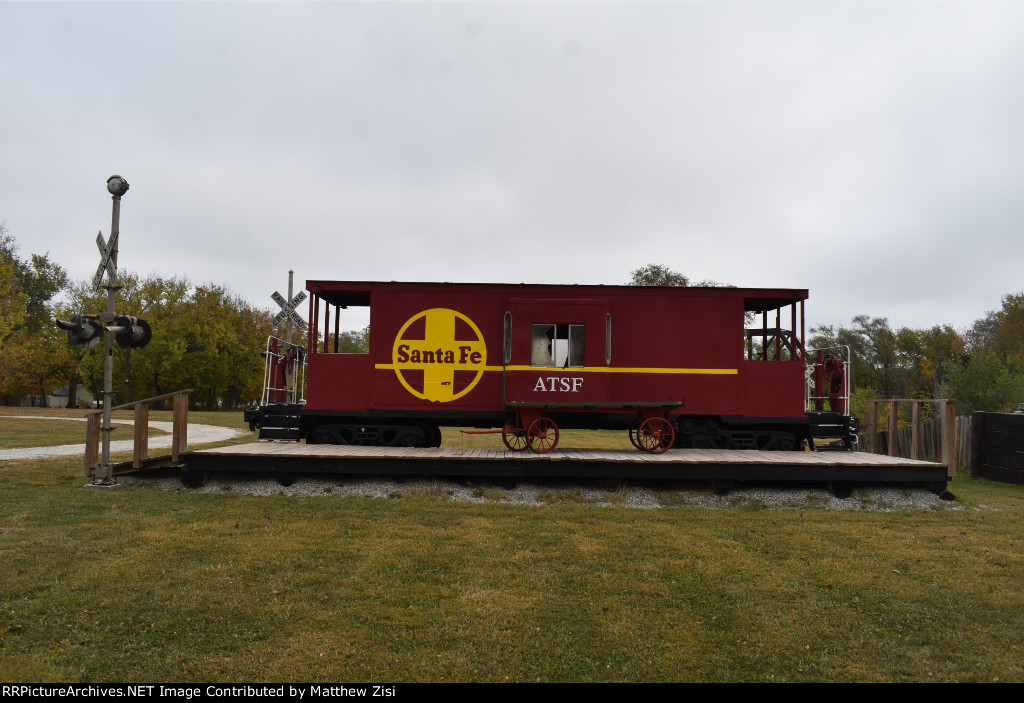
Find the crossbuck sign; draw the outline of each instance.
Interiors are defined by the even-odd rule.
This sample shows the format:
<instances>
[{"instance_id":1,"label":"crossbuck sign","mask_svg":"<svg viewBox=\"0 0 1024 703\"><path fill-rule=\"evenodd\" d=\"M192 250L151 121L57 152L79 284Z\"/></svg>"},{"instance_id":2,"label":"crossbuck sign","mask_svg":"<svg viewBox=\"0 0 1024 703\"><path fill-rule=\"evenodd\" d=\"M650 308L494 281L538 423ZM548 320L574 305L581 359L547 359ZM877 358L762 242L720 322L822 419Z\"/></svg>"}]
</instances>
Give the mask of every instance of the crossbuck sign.
<instances>
[{"instance_id":1,"label":"crossbuck sign","mask_svg":"<svg viewBox=\"0 0 1024 703\"><path fill-rule=\"evenodd\" d=\"M101 260L93 279L93 284L94 288L99 288L102 281L104 272L108 274L108 282L113 285L116 279L116 265L115 261L116 257L117 243L117 232L112 234L109 242L103 239L102 232L98 232L96 240L96 244L101 254Z\"/></svg>"},{"instance_id":2,"label":"crossbuck sign","mask_svg":"<svg viewBox=\"0 0 1024 703\"><path fill-rule=\"evenodd\" d=\"M273 318L273 325L277 326L286 319L289 319L301 329L304 329L306 325L305 321L295 308L306 299L306 293L301 291L289 302L276 290L271 297L283 310Z\"/></svg>"}]
</instances>

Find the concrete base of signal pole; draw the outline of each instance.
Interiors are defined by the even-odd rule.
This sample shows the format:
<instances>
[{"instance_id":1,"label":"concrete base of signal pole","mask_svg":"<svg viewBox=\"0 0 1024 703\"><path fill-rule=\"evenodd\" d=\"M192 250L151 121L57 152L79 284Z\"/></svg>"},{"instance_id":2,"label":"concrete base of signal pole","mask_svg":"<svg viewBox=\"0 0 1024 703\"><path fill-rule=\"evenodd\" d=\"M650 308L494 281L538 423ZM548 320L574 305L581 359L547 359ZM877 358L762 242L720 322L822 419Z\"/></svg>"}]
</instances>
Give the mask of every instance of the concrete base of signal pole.
<instances>
[{"instance_id":1,"label":"concrete base of signal pole","mask_svg":"<svg viewBox=\"0 0 1024 703\"><path fill-rule=\"evenodd\" d=\"M122 488L122 484L118 483L115 479L110 479L112 483L99 483L97 482L85 484L83 487L87 489L93 489L110 490Z\"/></svg>"}]
</instances>

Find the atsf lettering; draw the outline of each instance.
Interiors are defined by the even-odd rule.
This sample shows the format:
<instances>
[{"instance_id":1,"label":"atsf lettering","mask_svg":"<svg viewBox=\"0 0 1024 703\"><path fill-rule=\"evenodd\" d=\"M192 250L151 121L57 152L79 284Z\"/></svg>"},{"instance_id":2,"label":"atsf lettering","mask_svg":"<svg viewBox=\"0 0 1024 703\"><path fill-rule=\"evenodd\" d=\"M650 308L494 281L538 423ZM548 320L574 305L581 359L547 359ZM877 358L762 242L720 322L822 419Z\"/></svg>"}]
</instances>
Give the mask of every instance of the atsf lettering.
<instances>
[{"instance_id":1,"label":"atsf lettering","mask_svg":"<svg viewBox=\"0 0 1024 703\"><path fill-rule=\"evenodd\" d=\"M583 377L538 377L538 378L532 391L539 392L570 392L575 393L580 391L583 381Z\"/></svg>"}]
</instances>

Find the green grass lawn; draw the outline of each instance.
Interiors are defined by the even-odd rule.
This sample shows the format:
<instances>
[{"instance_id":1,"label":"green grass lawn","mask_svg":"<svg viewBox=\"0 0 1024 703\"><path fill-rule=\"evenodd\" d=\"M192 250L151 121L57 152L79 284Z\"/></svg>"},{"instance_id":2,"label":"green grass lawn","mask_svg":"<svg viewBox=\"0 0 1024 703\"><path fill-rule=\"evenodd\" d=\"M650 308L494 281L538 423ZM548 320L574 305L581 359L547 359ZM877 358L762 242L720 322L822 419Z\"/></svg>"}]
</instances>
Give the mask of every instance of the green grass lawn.
<instances>
[{"instance_id":1,"label":"green grass lawn","mask_svg":"<svg viewBox=\"0 0 1024 703\"><path fill-rule=\"evenodd\" d=\"M0 449L82 443L85 436L85 425L77 421L62 422L42 419L16 419L21 415L34 415L40 417L84 417L87 411L81 410L0 407ZM558 448L633 449L626 432L574 430L561 430ZM479 434L468 428L442 428L443 446L462 448L481 448L506 449L500 434ZM231 427L248 431L241 411L189 411L189 422ZM171 411L151 411L150 420L171 422ZM123 410L112 413L114 419L132 420L132 411ZM152 429L151 435L161 434L158 430ZM124 431L124 438L130 438L130 432Z\"/></svg>"},{"instance_id":2,"label":"green grass lawn","mask_svg":"<svg viewBox=\"0 0 1024 703\"><path fill-rule=\"evenodd\" d=\"M84 422L71 420L65 421L46 419L23 419L7 416L0 416L0 449L4 449L73 444L81 444L85 442L86 426ZM130 426L122 425L114 425L113 439L132 439L132 431ZM168 433L151 427L148 436L154 437Z\"/></svg>"},{"instance_id":3,"label":"green grass lawn","mask_svg":"<svg viewBox=\"0 0 1024 703\"><path fill-rule=\"evenodd\" d=\"M69 418L84 418L89 411L76 409L24 408L0 407L0 449L54 446L72 444L83 444L86 439L86 424L80 420L73 420ZM233 440L203 446L219 446L226 444L255 441L257 435L249 433L241 411L212 412L208 411L190 411L189 423L205 424L230 427L245 431L244 435ZM129 440L133 437L131 425L113 424L112 440ZM172 422L173 418L171 411L150 411L150 421ZM128 409L112 412L112 420L133 420L133 412ZM132 452L113 453L113 461L130 461ZM151 426L149 432L151 438L170 433ZM157 456L169 453L169 449L154 449L149 456ZM68 422L51 419L57 417L68 417Z\"/></svg>"},{"instance_id":4,"label":"green grass lawn","mask_svg":"<svg viewBox=\"0 0 1024 703\"><path fill-rule=\"evenodd\" d=\"M434 491L387 499L161 491L149 486L103 491L82 489L80 459L0 462L0 681L809 681L1024 681L1024 488L962 478L950 485L965 510L898 512L677 508L644 509L565 502L539 506L455 503Z\"/></svg>"}]
</instances>

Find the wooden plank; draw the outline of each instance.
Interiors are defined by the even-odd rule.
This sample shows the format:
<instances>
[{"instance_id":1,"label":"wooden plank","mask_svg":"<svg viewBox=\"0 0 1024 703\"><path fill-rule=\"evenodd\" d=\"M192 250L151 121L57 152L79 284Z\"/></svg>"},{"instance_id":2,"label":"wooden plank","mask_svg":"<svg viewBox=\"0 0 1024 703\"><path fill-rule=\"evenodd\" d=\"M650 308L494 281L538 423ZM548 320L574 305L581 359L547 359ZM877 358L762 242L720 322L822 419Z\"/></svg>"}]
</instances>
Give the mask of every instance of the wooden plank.
<instances>
[{"instance_id":1,"label":"wooden plank","mask_svg":"<svg viewBox=\"0 0 1024 703\"><path fill-rule=\"evenodd\" d=\"M986 417L985 424L987 429L1002 432L1011 432L1024 434L1024 413L985 413Z\"/></svg>"},{"instance_id":2,"label":"wooden plank","mask_svg":"<svg viewBox=\"0 0 1024 703\"><path fill-rule=\"evenodd\" d=\"M524 451L443 448L439 449L368 447L337 445L314 445L263 442L202 450L192 453L218 455L365 459L439 460L455 462L470 461L560 461L582 463L593 461L640 464L727 465L806 466L810 468L818 466L876 466L880 467L915 466L935 466L935 462L925 462L860 452L772 452L749 450L696 449L670 450L662 454L650 454L632 450L559 450L545 455Z\"/></svg>"},{"instance_id":3,"label":"wooden plank","mask_svg":"<svg viewBox=\"0 0 1024 703\"><path fill-rule=\"evenodd\" d=\"M997 448L987 445L983 448L981 462L983 466L994 466L1012 470L1024 470L1024 448L1007 449L1001 448Z\"/></svg>"},{"instance_id":4,"label":"wooden plank","mask_svg":"<svg viewBox=\"0 0 1024 703\"><path fill-rule=\"evenodd\" d=\"M1024 436L1018 433L998 431L993 431L986 423L984 435L981 442L983 449L993 448L1009 450L1011 451L1024 449Z\"/></svg>"},{"instance_id":5,"label":"wooden plank","mask_svg":"<svg viewBox=\"0 0 1024 703\"><path fill-rule=\"evenodd\" d=\"M986 464L982 466L982 477L992 480L1016 484L1024 484L1024 471L1006 468L999 466L991 466Z\"/></svg>"},{"instance_id":6,"label":"wooden plank","mask_svg":"<svg viewBox=\"0 0 1024 703\"><path fill-rule=\"evenodd\" d=\"M919 459L921 447L921 402L914 402L912 405L912 428L910 454L910 459Z\"/></svg>"}]
</instances>

